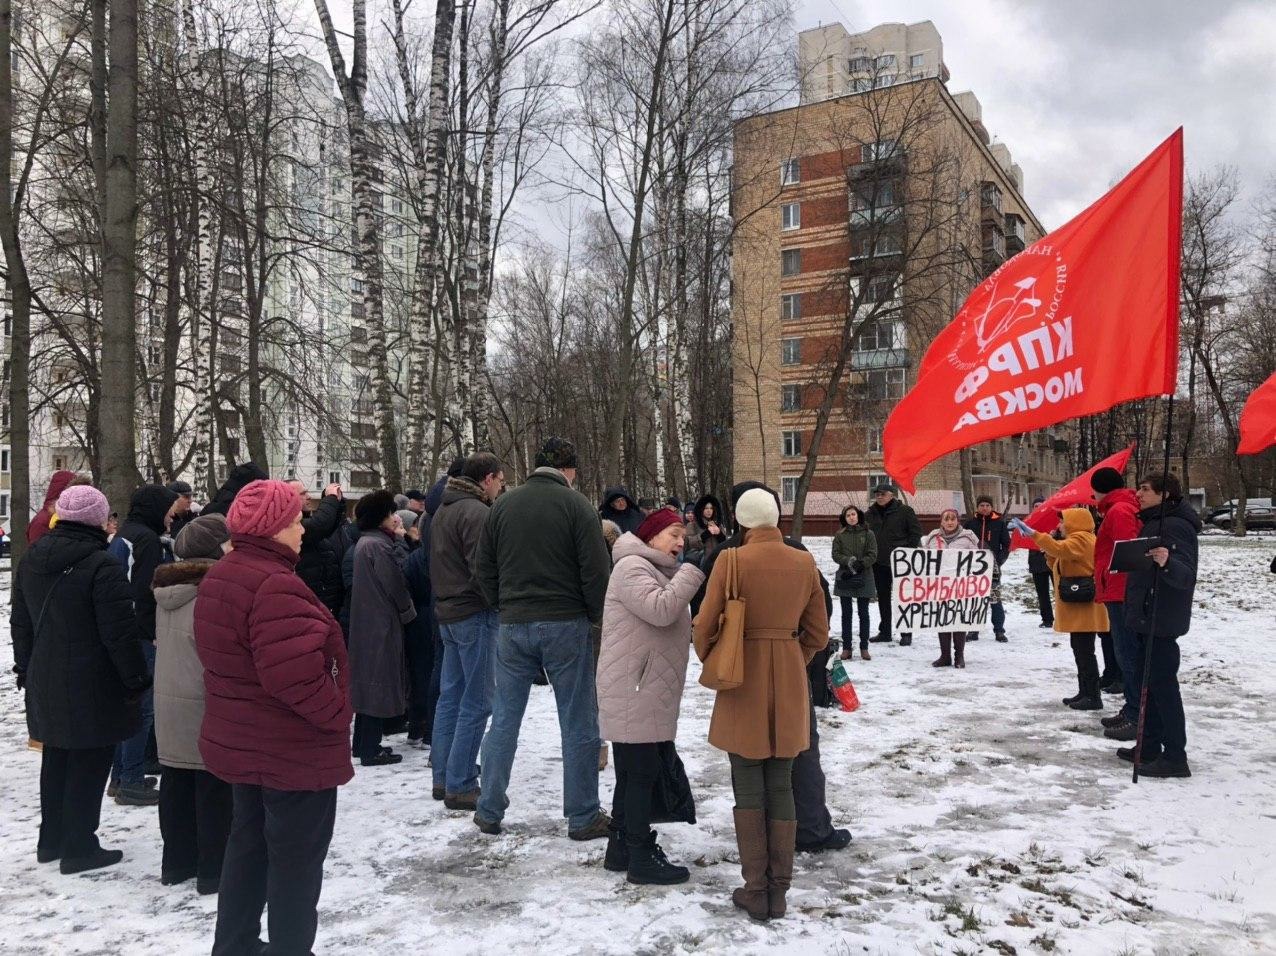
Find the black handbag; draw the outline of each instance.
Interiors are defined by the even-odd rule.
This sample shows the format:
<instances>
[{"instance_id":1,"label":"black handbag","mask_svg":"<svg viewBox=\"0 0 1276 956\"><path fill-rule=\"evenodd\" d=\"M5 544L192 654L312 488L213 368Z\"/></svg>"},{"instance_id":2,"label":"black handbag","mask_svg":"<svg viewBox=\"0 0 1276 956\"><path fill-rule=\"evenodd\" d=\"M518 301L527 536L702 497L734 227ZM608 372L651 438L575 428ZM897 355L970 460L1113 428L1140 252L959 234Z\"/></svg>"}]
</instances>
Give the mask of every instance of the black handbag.
<instances>
[{"instance_id":1,"label":"black handbag","mask_svg":"<svg viewBox=\"0 0 1276 956\"><path fill-rule=\"evenodd\" d=\"M1059 600L1066 603L1093 603L1096 596L1096 588L1093 576L1070 576L1068 577L1060 577L1058 589Z\"/></svg>"},{"instance_id":2,"label":"black handbag","mask_svg":"<svg viewBox=\"0 0 1276 956\"><path fill-rule=\"evenodd\" d=\"M684 767L672 741L658 743L661 768L653 788L651 823L696 823L695 802Z\"/></svg>"}]
</instances>

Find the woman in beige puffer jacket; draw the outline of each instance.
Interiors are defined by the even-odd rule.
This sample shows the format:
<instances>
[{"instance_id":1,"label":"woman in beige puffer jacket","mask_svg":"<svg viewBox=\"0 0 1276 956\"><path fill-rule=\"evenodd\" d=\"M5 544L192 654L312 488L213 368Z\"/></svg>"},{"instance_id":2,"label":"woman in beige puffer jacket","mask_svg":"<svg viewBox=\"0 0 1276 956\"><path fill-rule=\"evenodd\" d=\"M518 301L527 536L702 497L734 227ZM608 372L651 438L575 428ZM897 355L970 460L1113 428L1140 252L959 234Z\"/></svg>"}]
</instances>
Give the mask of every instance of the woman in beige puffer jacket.
<instances>
[{"instance_id":1,"label":"woman in beige puffer jacket","mask_svg":"<svg viewBox=\"0 0 1276 956\"><path fill-rule=\"evenodd\" d=\"M608 848L604 863L607 870L627 870L630 883L678 883L689 879L689 870L668 864L650 828L652 792L662 764L658 744L674 740L688 662L691 632L689 603L705 579L695 564L677 562L684 545L685 530L680 516L663 508L649 516L635 533L622 534L613 550L613 566L604 609L602 643L596 678L601 734L615 745L616 783Z\"/></svg>"}]
</instances>

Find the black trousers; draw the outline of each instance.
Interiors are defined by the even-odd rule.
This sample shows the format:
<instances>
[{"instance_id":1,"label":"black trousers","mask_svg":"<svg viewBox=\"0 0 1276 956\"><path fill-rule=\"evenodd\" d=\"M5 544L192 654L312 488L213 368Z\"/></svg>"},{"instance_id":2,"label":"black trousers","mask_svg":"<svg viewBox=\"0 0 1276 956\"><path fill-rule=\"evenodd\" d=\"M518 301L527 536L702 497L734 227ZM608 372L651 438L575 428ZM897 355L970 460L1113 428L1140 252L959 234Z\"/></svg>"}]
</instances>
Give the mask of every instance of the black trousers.
<instances>
[{"instance_id":1,"label":"black trousers","mask_svg":"<svg viewBox=\"0 0 1276 956\"><path fill-rule=\"evenodd\" d=\"M213 956L243 956L247 954L310 954L317 932L317 906L322 886L323 866L334 829L337 788L318 791L284 791L237 783L233 787L233 824L223 866ZM266 909L270 946L259 949L262 911Z\"/></svg>"},{"instance_id":2,"label":"black trousers","mask_svg":"<svg viewBox=\"0 0 1276 956\"><path fill-rule=\"evenodd\" d=\"M1033 572L1032 577L1038 601L1041 620L1046 625L1053 625L1054 621L1052 583L1052 574L1048 571L1045 572Z\"/></svg>"},{"instance_id":3,"label":"black trousers","mask_svg":"<svg viewBox=\"0 0 1276 956\"><path fill-rule=\"evenodd\" d=\"M614 768L616 783L613 799L612 816L613 826L622 831L629 846L640 846L649 838L651 831L650 824L654 786L661 770L659 743L614 744Z\"/></svg>"},{"instance_id":4,"label":"black trousers","mask_svg":"<svg viewBox=\"0 0 1276 956\"><path fill-rule=\"evenodd\" d=\"M161 778L159 806L160 829L163 841L162 874L194 873L199 879L218 879L221 873L225 850L231 827L233 799L231 786L204 770L173 768L165 765Z\"/></svg>"},{"instance_id":5,"label":"black trousers","mask_svg":"<svg viewBox=\"0 0 1276 956\"><path fill-rule=\"evenodd\" d=\"M1148 762L1163 754L1168 761L1178 763L1186 760L1186 735L1185 716L1180 688L1177 677L1180 664L1180 649L1175 638L1138 634L1136 638L1138 645L1138 660L1143 663L1148 639L1154 642L1148 683L1142 761Z\"/></svg>"},{"instance_id":6,"label":"black trousers","mask_svg":"<svg viewBox=\"0 0 1276 956\"><path fill-rule=\"evenodd\" d=\"M54 854L63 859L73 859L91 855L101 847L95 832L99 826L102 800L114 757L116 746L84 749L64 749L47 745L43 747L40 780L41 819L38 848L45 855Z\"/></svg>"},{"instance_id":7,"label":"black trousers","mask_svg":"<svg viewBox=\"0 0 1276 956\"><path fill-rule=\"evenodd\" d=\"M1115 649L1114 640L1111 632L1101 632L1099 636L1102 650L1103 664L1101 679L1104 683L1111 681L1122 681L1122 670Z\"/></svg>"},{"instance_id":8,"label":"black trousers","mask_svg":"<svg viewBox=\"0 0 1276 956\"><path fill-rule=\"evenodd\" d=\"M416 628L410 627L405 630L405 660L409 683L407 718L409 736L423 736L428 743L432 735L434 709L431 705L430 690L435 657L433 627ZM432 618L432 611L427 614Z\"/></svg>"},{"instance_id":9,"label":"black trousers","mask_svg":"<svg viewBox=\"0 0 1276 956\"><path fill-rule=\"evenodd\" d=\"M1099 670L1095 650L1095 632L1076 632L1070 634L1070 642L1077 668L1078 677L1083 683L1083 690L1089 694L1089 690L1084 687L1084 683L1087 679L1092 677L1097 684L1099 677Z\"/></svg>"},{"instance_id":10,"label":"black trousers","mask_svg":"<svg viewBox=\"0 0 1276 956\"><path fill-rule=\"evenodd\" d=\"M810 706L810 747L793 759L791 781L793 796L798 824L797 839L798 843L815 843L827 839L834 829L826 801L826 780L821 764L819 740L815 709Z\"/></svg>"},{"instance_id":11,"label":"black trousers","mask_svg":"<svg viewBox=\"0 0 1276 956\"><path fill-rule=\"evenodd\" d=\"M353 729L352 752L354 757L362 759L376 756L382 746L383 732L383 719L362 714L356 714Z\"/></svg>"},{"instance_id":12,"label":"black trousers","mask_svg":"<svg viewBox=\"0 0 1276 956\"><path fill-rule=\"evenodd\" d=\"M891 606L891 595L892 575L889 567L878 564L873 564L873 572L880 618L879 633L884 636L889 637L892 633Z\"/></svg>"},{"instance_id":13,"label":"black trousers","mask_svg":"<svg viewBox=\"0 0 1276 956\"><path fill-rule=\"evenodd\" d=\"M870 635L870 606L871 598L839 597L841 608L842 636L842 647L846 649L851 647L853 634L852 627L855 618L858 617L858 637L860 649L867 649Z\"/></svg>"}]
</instances>

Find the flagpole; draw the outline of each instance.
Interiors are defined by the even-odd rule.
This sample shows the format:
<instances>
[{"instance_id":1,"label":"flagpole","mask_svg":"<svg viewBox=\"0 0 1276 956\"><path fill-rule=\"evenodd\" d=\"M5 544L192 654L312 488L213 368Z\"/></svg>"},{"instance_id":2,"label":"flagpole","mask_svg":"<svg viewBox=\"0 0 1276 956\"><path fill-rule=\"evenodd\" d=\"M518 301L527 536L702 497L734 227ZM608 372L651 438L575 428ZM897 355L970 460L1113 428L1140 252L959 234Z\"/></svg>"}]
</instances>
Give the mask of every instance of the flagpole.
<instances>
[{"instance_id":1,"label":"flagpole","mask_svg":"<svg viewBox=\"0 0 1276 956\"><path fill-rule=\"evenodd\" d=\"M1155 637L1157 604L1159 591L1158 586L1161 576L1158 570L1152 578L1149 625L1149 633L1146 640L1133 761L1132 783L1138 783L1144 737L1149 683ZM1167 418L1162 476L1168 476L1169 472L1173 421L1174 395L1170 393L1167 404ZM1161 500L1158 513L1158 535L1163 534L1166 503L1165 484L1163 479Z\"/></svg>"}]
</instances>

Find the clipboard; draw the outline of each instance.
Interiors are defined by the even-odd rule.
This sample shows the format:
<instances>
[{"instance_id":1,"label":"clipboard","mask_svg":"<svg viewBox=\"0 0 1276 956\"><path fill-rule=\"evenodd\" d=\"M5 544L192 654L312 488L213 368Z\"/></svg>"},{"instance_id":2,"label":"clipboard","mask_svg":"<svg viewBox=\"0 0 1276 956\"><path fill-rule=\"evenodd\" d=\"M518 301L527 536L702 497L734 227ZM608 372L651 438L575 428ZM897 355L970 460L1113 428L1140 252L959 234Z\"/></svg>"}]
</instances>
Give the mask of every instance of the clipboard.
<instances>
[{"instance_id":1,"label":"clipboard","mask_svg":"<svg viewBox=\"0 0 1276 956\"><path fill-rule=\"evenodd\" d=\"M1144 571L1153 569L1157 565L1145 554L1150 549L1163 546L1162 538L1158 537L1149 537L1124 540L1115 542L1109 568L1109 572L1121 572Z\"/></svg>"}]
</instances>

